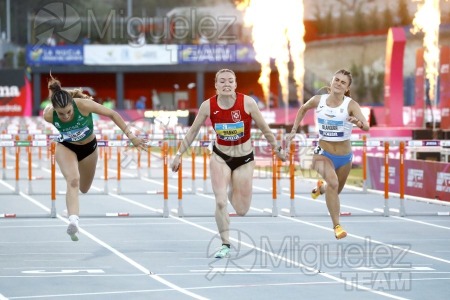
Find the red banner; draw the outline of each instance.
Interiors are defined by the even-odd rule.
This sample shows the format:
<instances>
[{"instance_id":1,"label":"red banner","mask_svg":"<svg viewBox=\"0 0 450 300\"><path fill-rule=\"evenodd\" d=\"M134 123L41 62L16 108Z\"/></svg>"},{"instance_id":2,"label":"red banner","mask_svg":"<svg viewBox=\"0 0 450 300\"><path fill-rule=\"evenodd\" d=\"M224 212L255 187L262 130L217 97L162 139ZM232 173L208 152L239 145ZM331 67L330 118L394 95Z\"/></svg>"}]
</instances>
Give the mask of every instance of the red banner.
<instances>
[{"instance_id":1,"label":"red banner","mask_svg":"<svg viewBox=\"0 0 450 300\"><path fill-rule=\"evenodd\" d=\"M407 195L439 200L450 201L450 163L446 163L420 160L405 160L405 178L406 182L403 183L405 187L405 194ZM383 157L378 157L368 156L368 187L377 190L384 191L384 174L385 170ZM389 192L399 193L400 181L399 176L400 160L391 158L389 160Z\"/></svg>"},{"instance_id":2,"label":"red banner","mask_svg":"<svg viewBox=\"0 0 450 300\"><path fill-rule=\"evenodd\" d=\"M405 32L403 27L393 27L389 29L387 40L386 49L385 76L385 102L386 114L385 114L387 126L403 126L403 103L404 99L403 84L403 69L404 51L406 40Z\"/></svg>"},{"instance_id":3,"label":"red banner","mask_svg":"<svg viewBox=\"0 0 450 300\"><path fill-rule=\"evenodd\" d=\"M30 83L23 70L0 70L0 116L31 116L32 112L31 89Z\"/></svg>"},{"instance_id":4,"label":"red banner","mask_svg":"<svg viewBox=\"0 0 450 300\"><path fill-rule=\"evenodd\" d=\"M450 129L450 46L442 46L440 50L440 58L439 81L439 95L440 99L441 119L441 129L446 130Z\"/></svg>"}]
</instances>

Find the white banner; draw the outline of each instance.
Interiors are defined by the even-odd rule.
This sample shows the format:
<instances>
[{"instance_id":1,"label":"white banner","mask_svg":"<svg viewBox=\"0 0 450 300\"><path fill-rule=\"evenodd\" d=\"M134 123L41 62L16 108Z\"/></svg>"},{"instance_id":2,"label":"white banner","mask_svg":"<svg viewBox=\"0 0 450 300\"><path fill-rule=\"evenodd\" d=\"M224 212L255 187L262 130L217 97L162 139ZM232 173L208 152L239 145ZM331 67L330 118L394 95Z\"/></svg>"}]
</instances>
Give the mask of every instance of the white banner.
<instances>
[{"instance_id":1,"label":"white banner","mask_svg":"<svg viewBox=\"0 0 450 300\"><path fill-rule=\"evenodd\" d=\"M176 64L178 63L177 54L177 45L145 45L137 47L133 47L129 45L84 45L84 64L87 65L161 65Z\"/></svg>"}]
</instances>

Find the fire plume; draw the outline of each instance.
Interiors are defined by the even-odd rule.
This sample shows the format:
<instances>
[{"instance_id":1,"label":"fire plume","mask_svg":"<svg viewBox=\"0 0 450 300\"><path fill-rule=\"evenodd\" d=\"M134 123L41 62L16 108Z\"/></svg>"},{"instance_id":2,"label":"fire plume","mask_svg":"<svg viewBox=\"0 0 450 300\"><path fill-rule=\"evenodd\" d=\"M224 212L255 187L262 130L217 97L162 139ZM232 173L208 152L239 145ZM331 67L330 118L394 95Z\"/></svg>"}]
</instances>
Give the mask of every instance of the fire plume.
<instances>
[{"instance_id":1,"label":"fire plume","mask_svg":"<svg viewBox=\"0 0 450 300\"><path fill-rule=\"evenodd\" d=\"M260 0L248 0L240 2L238 9L245 10L245 24L252 27L252 37L256 60L261 64L261 72L258 82L262 87L267 106L269 106L270 88L271 60L273 59L279 75L279 80L281 87L283 101L287 104L289 93L289 62L292 61L293 65L293 76L297 84L297 99L301 104L303 100L304 59L305 44L304 41L305 28L303 23L304 11L303 0L280 0L276 1Z\"/></svg>"},{"instance_id":2,"label":"fire plume","mask_svg":"<svg viewBox=\"0 0 450 300\"><path fill-rule=\"evenodd\" d=\"M439 27L441 18L440 13L439 0L425 0L418 4L418 9L414 17L412 33L415 34L422 31L424 34L423 44L424 48L425 75L429 83L429 95L431 102L435 101L437 78L439 74L439 58L440 54L439 45Z\"/></svg>"}]
</instances>

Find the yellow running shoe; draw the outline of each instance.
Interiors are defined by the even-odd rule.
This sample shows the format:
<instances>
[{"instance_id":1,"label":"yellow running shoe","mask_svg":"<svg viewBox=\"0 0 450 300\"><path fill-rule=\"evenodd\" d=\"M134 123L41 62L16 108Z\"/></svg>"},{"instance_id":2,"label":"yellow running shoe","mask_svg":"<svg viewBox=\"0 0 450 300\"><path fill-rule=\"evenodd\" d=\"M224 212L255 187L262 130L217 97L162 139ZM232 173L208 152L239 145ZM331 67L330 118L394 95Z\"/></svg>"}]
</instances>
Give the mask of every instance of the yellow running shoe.
<instances>
[{"instance_id":1,"label":"yellow running shoe","mask_svg":"<svg viewBox=\"0 0 450 300\"><path fill-rule=\"evenodd\" d=\"M321 180L318 180L317 185L312 191L311 194L311 196L313 199L317 199L321 194L320 190L321 186L325 183Z\"/></svg>"},{"instance_id":2,"label":"yellow running shoe","mask_svg":"<svg viewBox=\"0 0 450 300\"><path fill-rule=\"evenodd\" d=\"M339 224L335 226L334 229L336 239L341 239L346 237L347 236L347 232L341 227L341 224L340 226Z\"/></svg>"}]
</instances>

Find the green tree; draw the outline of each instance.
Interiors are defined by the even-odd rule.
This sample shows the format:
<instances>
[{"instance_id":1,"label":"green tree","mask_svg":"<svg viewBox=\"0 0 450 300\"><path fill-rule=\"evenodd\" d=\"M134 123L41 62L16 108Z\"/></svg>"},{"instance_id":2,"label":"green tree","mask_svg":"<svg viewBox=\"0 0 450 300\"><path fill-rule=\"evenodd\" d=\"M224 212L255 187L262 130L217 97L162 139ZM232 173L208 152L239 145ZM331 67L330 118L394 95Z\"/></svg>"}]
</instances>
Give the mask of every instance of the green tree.
<instances>
[{"instance_id":1,"label":"green tree","mask_svg":"<svg viewBox=\"0 0 450 300\"><path fill-rule=\"evenodd\" d=\"M369 89L370 96L371 100L372 103L376 104L380 104L384 102L384 96L383 98L384 90L384 73L382 72L377 72L373 70L368 74L368 80L370 84Z\"/></svg>"},{"instance_id":2,"label":"green tree","mask_svg":"<svg viewBox=\"0 0 450 300\"><path fill-rule=\"evenodd\" d=\"M382 21L383 19L382 27L383 29L387 29L393 26L394 24L393 16L391 11L389 7L386 7L382 14L383 16Z\"/></svg>"},{"instance_id":3,"label":"green tree","mask_svg":"<svg viewBox=\"0 0 450 300\"><path fill-rule=\"evenodd\" d=\"M368 30L372 30L374 31L380 29L380 20L379 11L377 6L375 6L370 10L369 14L368 23Z\"/></svg>"},{"instance_id":4,"label":"green tree","mask_svg":"<svg viewBox=\"0 0 450 300\"><path fill-rule=\"evenodd\" d=\"M321 10L322 10L320 6L316 3L315 8L315 12L314 14L316 22L317 30L318 34L321 35L325 35L329 34L328 28L329 24L328 18L329 16L330 15L322 16Z\"/></svg>"},{"instance_id":5,"label":"green tree","mask_svg":"<svg viewBox=\"0 0 450 300\"><path fill-rule=\"evenodd\" d=\"M339 16L337 20L337 25L336 23L337 31L340 34L345 34L350 32L351 30L350 31L349 16L348 18L347 11L343 8L341 8Z\"/></svg>"},{"instance_id":6,"label":"green tree","mask_svg":"<svg viewBox=\"0 0 450 300\"><path fill-rule=\"evenodd\" d=\"M354 62L351 67L350 71L352 74L353 81L352 82L352 92L356 93L355 101L360 102L362 102L366 100L367 92L367 85L364 71L362 66L358 66Z\"/></svg>"},{"instance_id":7,"label":"green tree","mask_svg":"<svg viewBox=\"0 0 450 300\"><path fill-rule=\"evenodd\" d=\"M331 6L330 7L328 11L324 20L324 34L328 35L334 33L334 29L333 14L332 15L333 10Z\"/></svg>"},{"instance_id":8,"label":"green tree","mask_svg":"<svg viewBox=\"0 0 450 300\"><path fill-rule=\"evenodd\" d=\"M362 9L362 7L361 3L360 3L355 11L354 16L354 32L364 32L367 30L366 17Z\"/></svg>"},{"instance_id":9,"label":"green tree","mask_svg":"<svg viewBox=\"0 0 450 300\"><path fill-rule=\"evenodd\" d=\"M408 1L406 0L399 0L398 5L398 10L397 14L399 18L400 25L410 25L412 22L411 16L409 15L408 6Z\"/></svg>"}]
</instances>

